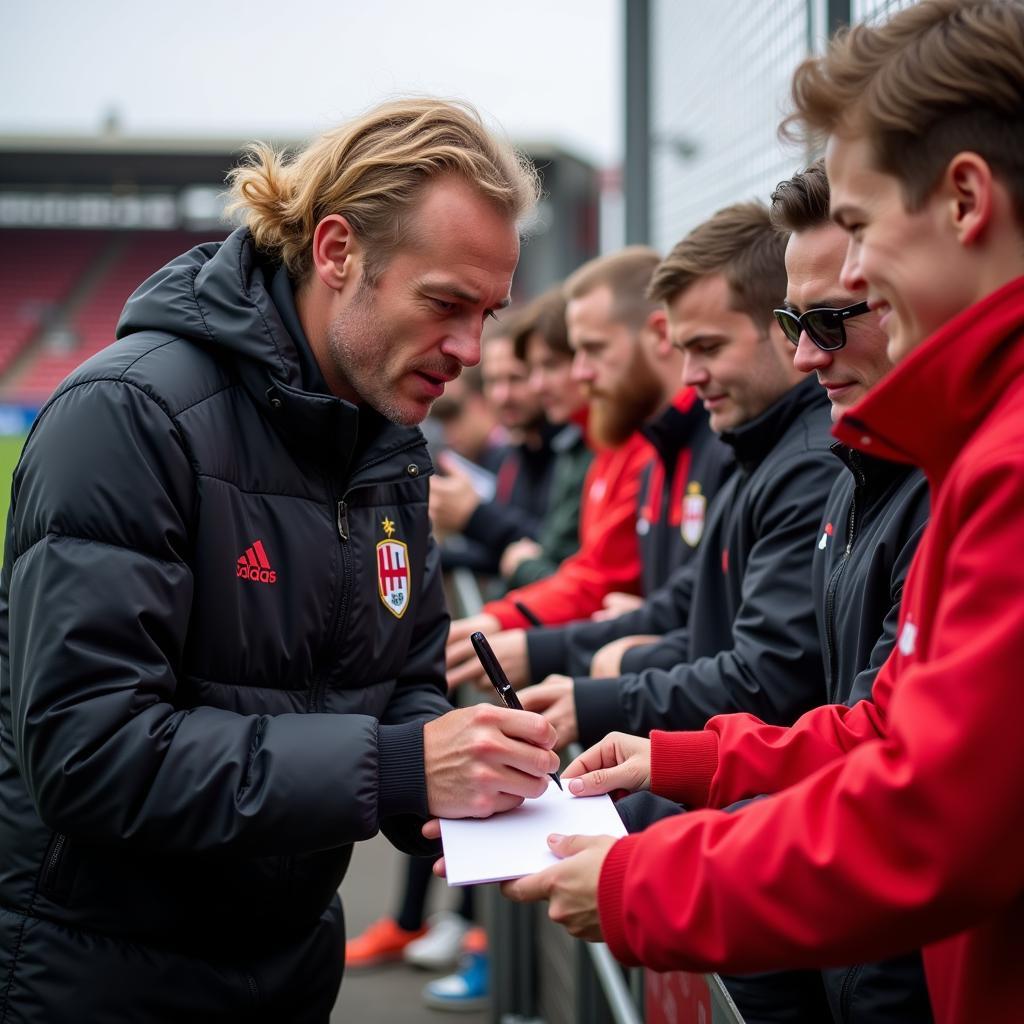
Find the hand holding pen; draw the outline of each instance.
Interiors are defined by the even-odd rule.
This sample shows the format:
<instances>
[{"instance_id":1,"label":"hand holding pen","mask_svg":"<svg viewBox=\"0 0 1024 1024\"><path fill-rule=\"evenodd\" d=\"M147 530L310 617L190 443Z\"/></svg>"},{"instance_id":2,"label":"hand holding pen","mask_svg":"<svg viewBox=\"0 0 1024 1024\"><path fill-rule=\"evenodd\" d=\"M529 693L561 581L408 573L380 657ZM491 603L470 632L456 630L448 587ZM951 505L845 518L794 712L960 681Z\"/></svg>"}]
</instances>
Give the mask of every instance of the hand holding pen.
<instances>
[{"instance_id":1,"label":"hand holding pen","mask_svg":"<svg viewBox=\"0 0 1024 1024\"><path fill-rule=\"evenodd\" d=\"M449 818L484 817L514 808L526 799L541 796L549 785L547 774L558 768L558 758L552 749L557 739L555 729L538 714L485 703L455 709L422 725L423 759L428 812L433 816Z\"/></svg>"},{"instance_id":2,"label":"hand holding pen","mask_svg":"<svg viewBox=\"0 0 1024 1024\"><path fill-rule=\"evenodd\" d=\"M487 676L505 707L519 712L524 710L516 694L515 690L509 681L483 633L478 631L473 633L470 638L474 648ZM549 775L560 789L563 789L557 770Z\"/></svg>"}]
</instances>

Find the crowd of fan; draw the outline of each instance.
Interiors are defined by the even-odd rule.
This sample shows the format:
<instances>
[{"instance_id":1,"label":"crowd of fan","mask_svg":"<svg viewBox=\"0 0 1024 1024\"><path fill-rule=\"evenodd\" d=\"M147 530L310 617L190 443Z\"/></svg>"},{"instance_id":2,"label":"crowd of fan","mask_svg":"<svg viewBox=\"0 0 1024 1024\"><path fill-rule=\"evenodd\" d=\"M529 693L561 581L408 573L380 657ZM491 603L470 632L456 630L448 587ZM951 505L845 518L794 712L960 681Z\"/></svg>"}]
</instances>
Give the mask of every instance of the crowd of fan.
<instances>
[{"instance_id":1,"label":"crowd of fan","mask_svg":"<svg viewBox=\"0 0 1024 1024\"><path fill-rule=\"evenodd\" d=\"M625 962L726 968L726 984L746 1021L931 1021L933 1012L919 946L922 918L948 916L950 940L932 946L929 981L949 1019L966 1019L964 1006L998 1005L1014 946L967 952L1021 926L1014 908L974 930L959 906L994 860L1005 907L1019 908L1020 826L1006 852L962 862L963 839L942 835L908 780L929 778L913 755L922 729L956 728L964 752L987 711L952 711L973 699L945 691L1013 686L952 649L942 630L973 646L992 600L981 564L1017 556L970 530L965 503L998 504L1004 472L1020 480L1020 461L999 438L984 456L973 437L1019 416L1009 399L1019 358L1001 340L1020 320L1021 80L1007 57L1024 24L1011 5L935 5L906 13L881 29L858 28L797 74L792 128L829 139L828 156L779 184L769 201L729 205L687 234L664 259L640 246L599 258L485 332L479 388L467 384L436 407L441 444L487 472L476 474L440 454L429 505L449 566L471 566L492 594L481 613L452 623L447 650L449 687L491 688L467 638L483 630L527 709L543 714L557 730L560 749L576 741L590 748L567 771L584 780L577 792L639 791L616 804L634 839L612 879L601 867L600 923L580 924L578 906L556 913L557 878L506 885L512 898L553 900L551 914L576 934L605 937ZM894 919L885 936L822 920L793 919L780 938L758 916L779 917L787 891L763 895L787 875L786 858L801 854L819 858L853 903L888 904ZM419 949L455 951L468 923L443 913L430 931L407 906L384 941L416 963ZM1002 795L1020 794L1020 761L988 756L961 781L963 804L986 804L994 774L1013 774ZM486 990L479 964L426 987L431 1005L467 1005ZM954 70L961 93L951 98L902 47L915 34ZM918 560L914 608L901 610L907 579L937 498L948 562L934 540ZM716 893L725 884L700 862L699 842L733 842L735 862L722 855L735 906ZM899 675L929 688L916 721L895 718ZM887 107L883 59L891 79L919 77L896 113ZM857 75L868 90L855 131L842 118ZM1008 634L1020 617L1019 575L997 614ZM998 676L1018 672L1008 650L976 654ZM1021 510L1004 504L988 513L1019 539ZM364 936L350 943L350 965L382 951ZM1003 17L1018 35L1002 52L989 30ZM698 807L722 807L734 820L720 824L685 814ZM899 820L907 832L891 844L863 842ZM994 61L1002 91L991 92L977 69ZM933 610L947 586L957 591L957 609ZM856 768L868 743L883 765ZM961 978L955 997L934 965ZM588 843L560 837L578 857ZM917 885L932 886L930 900L910 895ZM884 959L846 964L861 951ZM996 812L1020 819L1013 800ZM950 222L928 235L922 221ZM742 974L775 963L789 970ZM974 808L955 819L976 826ZM930 666L910 664L928 650Z\"/></svg>"},{"instance_id":2,"label":"crowd of fan","mask_svg":"<svg viewBox=\"0 0 1024 1024\"><path fill-rule=\"evenodd\" d=\"M228 180L244 223L223 242L195 246L144 281L125 305L114 343L74 370L38 414L13 477L0 597L0 1022L327 1021L345 970L395 958L442 969L464 948L470 959L424 991L430 1005L463 1010L486 1002L488 958L468 890L457 912L424 921L428 881L445 872L440 821L505 813L549 792L560 750L584 747L560 772L565 797L614 794L625 836L549 835L550 866L500 884L509 900L547 903L549 918L577 938L605 942L617 961L659 971L720 972L746 1021L969 1022L1023 1017L1024 765L1017 721L1024 638L1024 11L1021 0L920 0L881 24L855 25L797 68L785 132L824 154L761 198L726 206L689 231L665 256L637 246L590 261L536 300L509 310L522 222L538 201L538 173L466 105L428 98L385 103L289 157L257 143ZM380 832L410 857L397 911L347 943L339 891L355 844ZM491 692L470 640L482 630L524 707L445 697ZM476 572L489 592L480 613L449 622L442 567ZM433 459L418 427L435 402Z\"/></svg>"}]
</instances>

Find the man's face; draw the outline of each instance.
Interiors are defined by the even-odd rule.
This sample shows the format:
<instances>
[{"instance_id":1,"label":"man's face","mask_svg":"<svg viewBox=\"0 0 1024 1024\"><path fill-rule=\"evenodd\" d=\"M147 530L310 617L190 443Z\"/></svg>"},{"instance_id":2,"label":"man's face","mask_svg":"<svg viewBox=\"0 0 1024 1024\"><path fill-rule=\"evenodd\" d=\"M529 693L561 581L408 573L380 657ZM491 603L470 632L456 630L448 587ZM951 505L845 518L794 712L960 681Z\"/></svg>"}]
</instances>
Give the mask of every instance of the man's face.
<instances>
[{"instance_id":1,"label":"man's face","mask_svg":"<svg viewBox=\"0 0 1024 1024\"><path fill-rule=\"evenodd\" d=\"M521 430L534 428L542 421L544 413L539 400L529 387L529 373L525 363L516 358L512 338L495 335L488 339L483 349L481 368L484 395L501 425L510 430Z\"/></svg>"},{"instance_id":2,"label":"man's face","mask_svg":"<svg viewBox=\"0 0 1024 1024\"><path fill-rule=\"evenodd\" d=\"M849 234L849 246L841 282L852 291L865 291L872 309L878 311L880 327L889 338L888 355L897 363L937 329L976 299L971 288L972 276L964 265L964 251L952 233L947 201L939 197L930 198L919 211L910 214L905 207L900 184L895 177L875 170L867 140L832 136L826 154L833 217Z\"/></svg>"},{"instance_id":3,"label":"man's face","mask_svg":"<svg viewBox=\"0 0 1024 1024\"><path fill-rule=\"evenodd\" d=\"M356 269L340 310L328 327L329 380L341 380L345 391L370 405L391 421L409 426L422 421L447 382L480 359L480 337L484 318L508 303L509 291L519 252L516 224L462 181L448 177L428 185L408 222L409 242L392 255L372 285L364 275L362 255L353 255Z\"/></svg>"},{"instance_id":4,"label":"man's face","mask_svg":"<svg viewBox=\"0 0 1024 1024\"><path fill-rule=\"evenodd\" d=\"M765 334L747 314L730 309L730 292L723 274L714 274L700 279L677 296L667 307L669 331L672 343L684 353L683 383L694 387L709 414L710 427L718 433L736 428L762 413L796 383L798 376L792 365L791 346L775 325Z\"/></svg>"},{"instance_id":5,"label":"man's face","mask_svg":"<svg viewBox=\"0 0 1024 1024\"><path fill-rule=\"evenodd\" d=\"M845 321L846 345L837 351L824 351L816 346L805 331L801 333L794 360L795 367L805 373L815 371L832 404L832 417L834 421L847 409L858 401L893 366L886 353L887 339L879 326L877 313L870 311ZM865 290L850 291L839 282L847 248L847 235L836 224L828 224L792 234L787 245L785 260L788 280L786 306L798 315L810 309L845 307L865 299Z\"/></svg>"},{"instance_id":6,"label":"man's face","mask_svg":"<svg viewBox=\"0 0 1024 1024\"><path fill-rule=\"evenodd\" d=\"M540 332L534 332L526 341L526 362L529 373L529 386L540 402L549 421L556 424L566 424L575 412L585 404L586 399L580 384L572 378L572 356L551 349Z\"/></svg>"},{"instance_id":7,"label":"man's face","mask_svg":"<svg viewBox=\"0 0 1024 1024\"><path fill-rule=\"evenodd\" d=\"M599 444L613 446L621 444L657 410L664 400L663 386L649 362L643 348L640 332L613 319L613 297L610 287L602 286L568 303L566 317L570 343L574 351L571 377L582 385L590 403L590 430Z\"/></svg>"}]
</instances>

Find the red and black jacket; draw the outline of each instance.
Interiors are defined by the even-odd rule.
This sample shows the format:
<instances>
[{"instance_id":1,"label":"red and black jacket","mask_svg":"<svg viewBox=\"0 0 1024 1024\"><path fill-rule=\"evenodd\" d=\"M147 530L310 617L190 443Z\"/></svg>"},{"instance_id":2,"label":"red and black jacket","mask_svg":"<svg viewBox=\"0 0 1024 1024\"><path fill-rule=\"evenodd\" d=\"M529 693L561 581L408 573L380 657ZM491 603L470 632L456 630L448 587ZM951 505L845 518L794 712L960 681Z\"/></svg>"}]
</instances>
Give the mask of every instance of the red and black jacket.
<instances>
[{"instance_id":1,"label":"red and black jacket","mask_svg":"<svg viewBox=\"0 0 1024 1024\"><path fill-rule=\"evenodd\" d=\"M735 469L733 453L710 428L707 415L692 388L687 387L678 392L670 406L640 430L654 448L656 455L642 477L638 503L637 530L642 565L643 593L648 596L663 585L678 567L690 562L703 535L706 509L710 501Z\"/></svg>"}]
</instances>

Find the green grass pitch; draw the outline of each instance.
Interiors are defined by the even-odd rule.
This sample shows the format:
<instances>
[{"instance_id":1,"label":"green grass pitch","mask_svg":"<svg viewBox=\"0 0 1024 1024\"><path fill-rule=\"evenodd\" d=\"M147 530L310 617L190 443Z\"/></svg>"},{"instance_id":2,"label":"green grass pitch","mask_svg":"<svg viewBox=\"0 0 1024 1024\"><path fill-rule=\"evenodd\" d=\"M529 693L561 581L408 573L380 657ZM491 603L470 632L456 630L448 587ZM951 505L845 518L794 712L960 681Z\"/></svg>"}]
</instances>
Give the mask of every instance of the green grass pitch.
<instances>
[{"instance_id":1,"label":"green grass pitch","mask_svg":"<svg viewBox=\"0 0 1024 1024\"><path fill-rule=\"evenodd\" d=\"M3 534L6 535L7 517L13 472L25 440L24 436L12 437L0 437L0 521ZM0 561L2 561L2 548L0 548Z\"/></svg>"}]
</instances>

